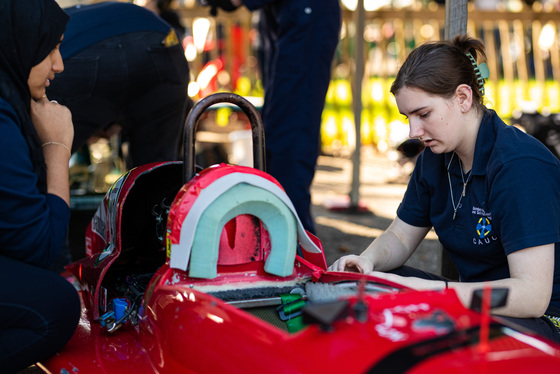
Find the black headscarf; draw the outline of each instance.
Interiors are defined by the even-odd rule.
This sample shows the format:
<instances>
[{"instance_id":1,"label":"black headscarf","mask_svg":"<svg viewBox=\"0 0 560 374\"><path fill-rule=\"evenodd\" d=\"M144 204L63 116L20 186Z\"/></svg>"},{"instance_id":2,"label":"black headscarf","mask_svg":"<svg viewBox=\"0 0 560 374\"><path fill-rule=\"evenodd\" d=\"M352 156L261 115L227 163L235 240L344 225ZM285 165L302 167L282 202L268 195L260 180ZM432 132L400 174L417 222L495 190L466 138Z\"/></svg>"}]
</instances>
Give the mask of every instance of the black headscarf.
<instances>
[{"instance_id":1,"label":"black headscarf","mask_svg":"<svg viewBox=\"0 0 560 374\"><path fill-rule=\"evenodd\" d=\"M21 124L21 130L29 147L31 159L35 172L38 176L38 187L42 193L46 193L46 169L39 139L30 117L30 108L31 94L27 83L31 69L44 60L59 42L65 30L69 17L54 0L0 0L0 96L14 107Z\"/></svg>"}]
</instances>

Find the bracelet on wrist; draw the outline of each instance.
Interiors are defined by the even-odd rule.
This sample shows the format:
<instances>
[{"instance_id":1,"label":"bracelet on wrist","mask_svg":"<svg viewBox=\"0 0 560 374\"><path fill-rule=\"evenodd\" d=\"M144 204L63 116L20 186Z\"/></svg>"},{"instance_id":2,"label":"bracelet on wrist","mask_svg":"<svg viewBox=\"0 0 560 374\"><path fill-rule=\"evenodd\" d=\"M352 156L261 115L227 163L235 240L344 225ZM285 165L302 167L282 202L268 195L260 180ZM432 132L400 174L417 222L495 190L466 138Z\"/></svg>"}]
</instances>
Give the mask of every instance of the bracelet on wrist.
<instances>
[{"instance_id":1,"label":"bracelet on wrist","mask_svg":"<svg viewBox=\"0 0 560 374\"><path fill-rule=\"evenodd\" d=\"M51 142L46 142L42 144L42 148L43 148L48 145L56 145L64 147L68 152L69 154L69 156L71 156L71 152L70 148L66 145L62 143L53 141L49 141Z\"/></svg>"}]
</instances>

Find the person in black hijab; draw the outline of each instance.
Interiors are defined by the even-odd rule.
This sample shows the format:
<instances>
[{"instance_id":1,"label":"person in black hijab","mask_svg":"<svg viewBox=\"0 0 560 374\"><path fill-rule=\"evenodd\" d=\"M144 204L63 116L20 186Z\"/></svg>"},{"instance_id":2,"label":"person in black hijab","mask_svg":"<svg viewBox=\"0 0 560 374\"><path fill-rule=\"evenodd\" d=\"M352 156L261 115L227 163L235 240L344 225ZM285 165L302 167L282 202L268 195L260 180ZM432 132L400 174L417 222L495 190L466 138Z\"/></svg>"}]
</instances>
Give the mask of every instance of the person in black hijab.
<instances>
[{"instance_id":1,"label":"person in black hijab","mask_svg":"<svg viewBox=\"0 0 560 374\"><path fill-rule=\"evenodd\" d=\"M47 358L62 348L72 336L80 317L80 300L74 287L64 278L48 269L63 244L67 232L70 213L69 205L68 165L73 136L73 129L70 111L65 107L46 99L45 90L54 76L64 68L58 48L69 16L52 0L3 0L0 4L0 370L4 373L16 372Z\"/></svg>"}]
</instances>

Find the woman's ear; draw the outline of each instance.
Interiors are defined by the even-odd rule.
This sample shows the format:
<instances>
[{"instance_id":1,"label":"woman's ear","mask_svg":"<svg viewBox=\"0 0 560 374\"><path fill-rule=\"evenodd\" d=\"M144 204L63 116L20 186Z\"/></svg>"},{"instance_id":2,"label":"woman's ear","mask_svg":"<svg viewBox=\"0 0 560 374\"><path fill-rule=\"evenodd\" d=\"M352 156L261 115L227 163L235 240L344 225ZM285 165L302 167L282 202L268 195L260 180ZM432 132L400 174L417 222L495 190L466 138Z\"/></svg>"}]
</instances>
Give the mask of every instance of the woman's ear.
<instances>
[{"instance_id":1,"label":"woman's ear","mask_svg":"<svg viewBox=\"0 0 560 374\"><path fill-rule=\"evenodd\" d=\"M454 95L461 110L464 113L468 112L471 108L473 103L473 95L472 88L466 84L462 84L457 87Z\"/></svg>"}]
</instances>

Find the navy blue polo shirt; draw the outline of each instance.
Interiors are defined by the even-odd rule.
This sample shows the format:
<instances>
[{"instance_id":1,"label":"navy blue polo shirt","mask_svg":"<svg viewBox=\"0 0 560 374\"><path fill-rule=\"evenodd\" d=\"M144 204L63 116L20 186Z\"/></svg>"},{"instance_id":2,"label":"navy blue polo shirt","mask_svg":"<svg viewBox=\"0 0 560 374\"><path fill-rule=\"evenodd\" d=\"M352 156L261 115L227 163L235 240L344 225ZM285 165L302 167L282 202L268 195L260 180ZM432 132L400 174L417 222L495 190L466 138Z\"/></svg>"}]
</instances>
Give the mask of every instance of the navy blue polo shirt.
<instances>
[{"instance_id":1,"label":"navy blue polo shirt","mask_svg":"<svg viewBox=\"0 0 560 374\"><path fill-rule=\"evenodd\" d=\"M63 59L70 57L93 44L113 36L140 31L155 31L166 35L172 27L150 10L131 3L108 1L86 5L80 5L63 9L70 17L60 49Z\"/></svg>"},{"instance_id":2,"label":"navy blue polo shirt","mask_svg":"<svg viewBox=\"0 0 560 374\"><path fill-rule=\"evenodd\" d=\"M398 217L408 224L419 227L433 227L441 242L456 265L462 281L470 282L496 280L510 277L506 255L525 248L554 243L556 260L553 292L551 304L560 308L560 163L550 151L533 137L512 126L508 126L492 111L488 110L484 115L477 137L471 178L466 189L466 195L462 198L455 220L447 169L448 164L455 206L459 201L463 188L459 158L452 153L435 154L428 148L420 155L406 192L397 212Z\"/></svg>"},{"instance_id":3,"label":"navy blue polo shirt","mask_svg":"<svg viewBox=\"0 0 560 374\"><path fill-rule=\"evenodd\" d=\"M56 258L66 238L70 216L70 209L65 201L59 196L52 194L42 195L37 186L37 176L34 171L30 157L29 148L21 131L21 124L13 106L0 97L0 161L0 237L0 255L40 267L48 268Z\"/></svg>"}]
</instances>

